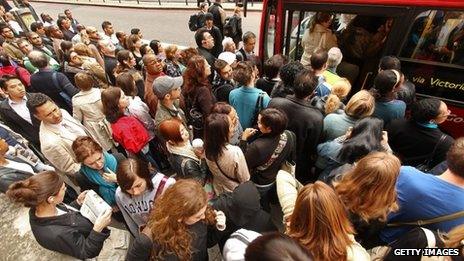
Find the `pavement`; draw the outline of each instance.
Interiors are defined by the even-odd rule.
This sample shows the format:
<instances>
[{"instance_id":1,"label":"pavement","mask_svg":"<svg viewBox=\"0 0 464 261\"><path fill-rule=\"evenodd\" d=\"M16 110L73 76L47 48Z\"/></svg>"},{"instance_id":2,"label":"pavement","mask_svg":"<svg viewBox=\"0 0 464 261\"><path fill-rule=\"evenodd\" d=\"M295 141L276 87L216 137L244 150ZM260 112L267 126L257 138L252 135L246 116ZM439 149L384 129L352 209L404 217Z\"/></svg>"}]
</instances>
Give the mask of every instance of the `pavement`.
<instances>
[{"instance_id":1,"label":"pavement","mask_svg":"<svg viewBox=\"0 0 464 261\"><path fill-rule=\"evenodd\" d=\"M128 8L147 9L175 10L196 10L198 9L196 1L192 1L188 2L189 0L184 1L180 0L161 0L161 6L158 0L117 0L119 1L111 0L43 0L30 0L31 3L37 2L48 3L57 3L77 5L97 6L120 7ZM261 12L263 8L262 2L254 2L248 1L247 12ZM235 2L225 2L221 4L226 11L233 11L235 7Z\"/></svg>"}]
</instances>

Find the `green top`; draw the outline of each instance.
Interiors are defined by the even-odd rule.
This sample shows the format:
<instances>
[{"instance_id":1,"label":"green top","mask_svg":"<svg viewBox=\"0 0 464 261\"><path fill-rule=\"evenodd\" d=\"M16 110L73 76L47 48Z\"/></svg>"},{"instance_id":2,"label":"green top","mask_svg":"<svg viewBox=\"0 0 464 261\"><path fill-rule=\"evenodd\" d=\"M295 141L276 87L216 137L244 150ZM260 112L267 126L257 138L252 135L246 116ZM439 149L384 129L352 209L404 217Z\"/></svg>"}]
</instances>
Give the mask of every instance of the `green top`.
<instances>
[{"instance_id":1,"label":"green top","mask_svg":"<svg viewBox=\"0 0 464 261\"><path fill-rule=\"evenodd\" d=\"M27 56L26 55L23 59L23 63L26 69L32 74L38 71L38 68L37 68L33 65L32 64ZM48 64L52 70L57 71L60 69L60 65L56 60L51 57L47 55L49 62Z\"/></svg>"}]
</instances>

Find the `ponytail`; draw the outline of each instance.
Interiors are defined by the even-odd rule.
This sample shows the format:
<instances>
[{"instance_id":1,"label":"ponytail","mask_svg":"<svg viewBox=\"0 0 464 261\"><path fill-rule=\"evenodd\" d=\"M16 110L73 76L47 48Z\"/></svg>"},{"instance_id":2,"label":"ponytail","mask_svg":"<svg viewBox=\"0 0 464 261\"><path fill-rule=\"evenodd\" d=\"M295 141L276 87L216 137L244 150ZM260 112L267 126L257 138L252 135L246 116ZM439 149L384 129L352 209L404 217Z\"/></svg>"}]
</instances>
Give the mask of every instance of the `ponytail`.
<instances>
[{"instance_id":1,"label":"ponytail","mask_svg":"<svg viewBox=\"0 0 464 261\"><path fill-rule=\"evenodd\" d=\"M25 180L16 182L11 184L6 194L9 198L16 202L23 203L25 207L35 207L40 204L47 201L48 197L56 195L60 190L63 184L63 180L56 172L52 171L46 171L33 176Z\"/></svg>"},{"instance_id":2,"label":"ponytail","mask_svg":"<svg viewBox=\"0 0 464 261\"><path fill-rule=\"evenodd\" d=\"M325 111L325 115L327 115L336 111L340 106L341 102L339 97L333 94L330 94L327 99L325 105L324 109Z\"/></svg>"}]
</instances>

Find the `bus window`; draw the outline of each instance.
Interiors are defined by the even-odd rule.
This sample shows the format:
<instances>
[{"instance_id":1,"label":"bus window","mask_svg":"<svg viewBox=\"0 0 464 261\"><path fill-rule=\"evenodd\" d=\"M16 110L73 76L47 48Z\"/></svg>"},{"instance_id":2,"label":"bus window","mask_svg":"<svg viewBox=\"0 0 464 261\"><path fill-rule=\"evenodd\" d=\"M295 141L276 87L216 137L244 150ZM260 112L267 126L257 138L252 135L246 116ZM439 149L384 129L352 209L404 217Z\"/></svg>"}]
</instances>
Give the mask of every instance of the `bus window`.
<instances>
[{"instance_id":1,"label":"bus window","mask_svg":"<svg viewBox=\"0 0 464 261\"><path fill-rule=\"evenodd\" d=\"M267 27L265 30L264 41L265 52L264 53L264 58L266 59L272 56L273 56L274 52L275 36L276 20L275 11L276 13L275 7L272 5L267 8L268 15L267 13L266 18L266 23L265 23Z\"/></svg>"},{"instance_id":2,"label":"bus window","mask_svg":"<svg viewBox=\"0 0 464 261\"><path fill-rule=\"evenodd\" d=\"M401 54L402 57L420 60L459 65L464 67L464 12L454 11L428 10L418 15L415 20Z\"/></svg>"},{"instance_id":3,"label":"bus window","mask_svg":"<svg viewBox=\"0 0 464 261\"><path fill-rule=\"evenodd\" d=\"M304 12L288 10L286 14L287 19L286 23L285 32L286 39L284 43L283 53L289 57L294 60L300 60L303 53L303 48L301 45L301 39L309 24L310 18L316 13L312 12Z\"/></svg>"}]
</instances>

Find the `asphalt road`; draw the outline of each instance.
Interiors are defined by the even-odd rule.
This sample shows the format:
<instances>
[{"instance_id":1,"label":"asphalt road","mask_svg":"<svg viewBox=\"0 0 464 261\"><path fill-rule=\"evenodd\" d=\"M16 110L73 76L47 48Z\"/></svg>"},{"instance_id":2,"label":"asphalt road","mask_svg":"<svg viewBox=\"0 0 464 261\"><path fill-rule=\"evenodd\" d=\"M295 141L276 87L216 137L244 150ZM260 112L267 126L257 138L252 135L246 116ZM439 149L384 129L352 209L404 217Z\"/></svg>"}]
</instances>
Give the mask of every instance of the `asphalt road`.
<instances>
[{"instance_id":1,"label":"asphalt road","mask_svg":"<svg viewBox=\"0 0 464 261\"><path fill-rule=\"evenodd\" d=\"M84 25L90 26L94 26L101 31L101 23L105 20L110 21L116 30L121 30L129 33L131 28L141 28L144 38L150 40L157 39L167 43L172 43L185 46L195 46L194 35L188 28L188 18L197 10L162 10L121 8L93 6L82 6L66 4L55 4L34 2L33 5L38 14L44 12L49 14L56 19L59 13L63 13L65 9L70 9L73 13L74 18ZM246 17L242 18L243 32L252 31L258 35L261 13L255 12L249 12ZM233 14L228 11L228 15Z\"/></svg>"}]
</instances>

